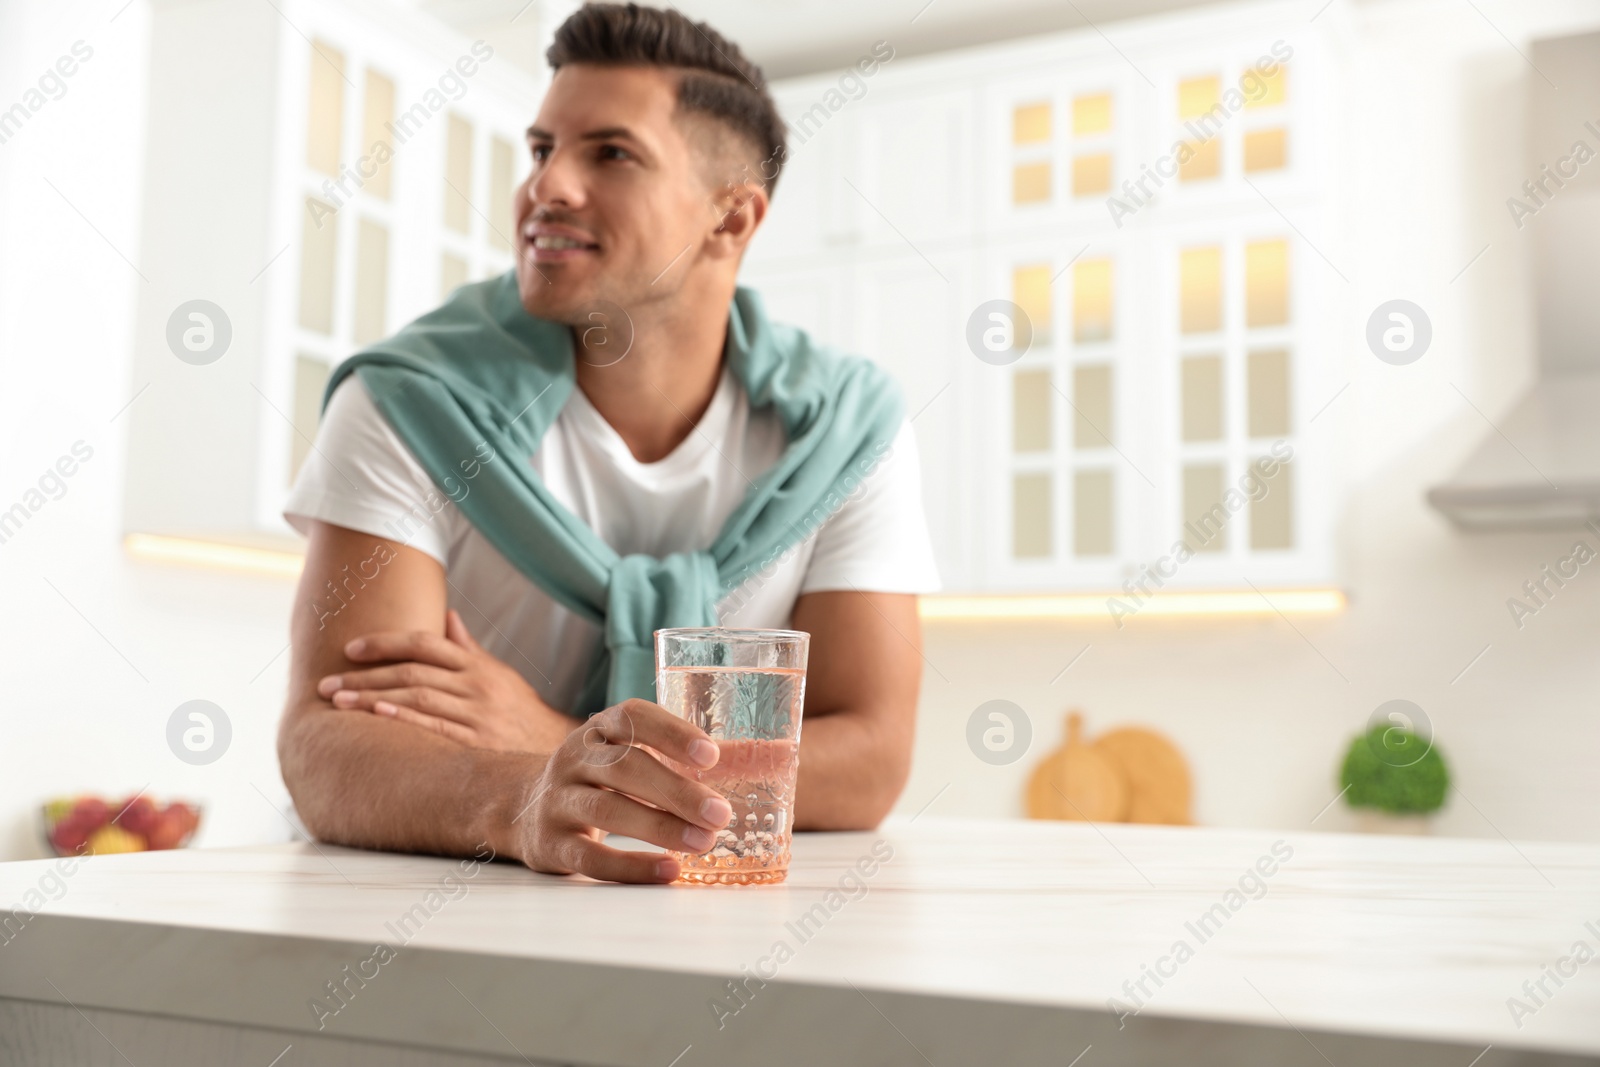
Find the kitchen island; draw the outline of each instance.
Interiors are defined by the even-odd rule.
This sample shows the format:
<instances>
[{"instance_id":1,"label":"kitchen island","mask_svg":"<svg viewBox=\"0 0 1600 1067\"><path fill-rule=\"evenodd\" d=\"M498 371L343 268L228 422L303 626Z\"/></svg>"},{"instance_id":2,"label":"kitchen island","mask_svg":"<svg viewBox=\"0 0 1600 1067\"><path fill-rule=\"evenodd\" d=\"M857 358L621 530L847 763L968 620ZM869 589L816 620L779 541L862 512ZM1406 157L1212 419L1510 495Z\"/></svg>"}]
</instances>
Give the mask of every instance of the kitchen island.
<instances>
[{"instance_id":1,"label":"kitchen island","mask_svg":"<svg viewBox=\"0 0 1600 1067\"><path fill-rule=\"evenodd\" d=\"M1482 1067L1600 1063L1600 962L1577 957L1600 950L1600 847L1486 839L1423 839L1281 831L923 819L892 821L875 833L799 835L789 881L774 887L631 887L536 874L508 862L368 853L307 843L227 850L189 850L0 865L0 1063L114 1065L594 1064L639 1067L818 1064L1203 1065Z\"/></svg>"}]
</instances>

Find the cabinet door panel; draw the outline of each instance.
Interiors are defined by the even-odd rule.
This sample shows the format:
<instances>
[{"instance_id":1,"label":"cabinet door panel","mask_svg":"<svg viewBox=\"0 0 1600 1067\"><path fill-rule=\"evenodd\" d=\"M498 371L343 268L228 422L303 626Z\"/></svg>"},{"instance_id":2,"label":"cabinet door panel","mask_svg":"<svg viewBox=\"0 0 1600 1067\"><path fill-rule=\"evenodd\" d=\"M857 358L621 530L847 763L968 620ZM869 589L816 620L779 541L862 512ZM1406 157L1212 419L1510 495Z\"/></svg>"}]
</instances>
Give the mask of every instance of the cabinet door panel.
<instances>
[{"instance_id":1,"label":"cabinet door panel","mask_svg":"<svg viewBox=\"0 0 1600 1067\"><path fill-rule=\"evenodd\" d=\"M975 202L972 193L972 121L975 105L973 90L956 91L878 102L870 96L862 102L857 124L855 167L846 166L844 174L857 189L845 191L859 202L854 206L862 241L904 251L909 241L931 255L973 235Z\"/></svg>"}]
</instances>

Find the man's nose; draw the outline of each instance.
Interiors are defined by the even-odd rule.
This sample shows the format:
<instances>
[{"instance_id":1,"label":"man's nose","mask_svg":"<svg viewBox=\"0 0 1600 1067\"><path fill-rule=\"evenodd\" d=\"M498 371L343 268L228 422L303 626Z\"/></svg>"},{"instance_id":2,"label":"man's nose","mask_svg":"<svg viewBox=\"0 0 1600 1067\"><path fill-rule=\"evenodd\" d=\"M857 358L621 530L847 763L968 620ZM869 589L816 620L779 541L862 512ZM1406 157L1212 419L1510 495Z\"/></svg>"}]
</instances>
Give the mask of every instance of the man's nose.
<instances>
[{"instance_id":1,"label":"man's nose","mask_svg":"<svg viewBox=\"0 0 1600 1067\"><path fill-rule=\"evenodd\" d=\"M584 193L578 161L571 152L557 148L553 150L543 164L536 167L528 186L528 193L533 207L558 204L575 210L583 205Z\"/></svg>"}]
</instances>

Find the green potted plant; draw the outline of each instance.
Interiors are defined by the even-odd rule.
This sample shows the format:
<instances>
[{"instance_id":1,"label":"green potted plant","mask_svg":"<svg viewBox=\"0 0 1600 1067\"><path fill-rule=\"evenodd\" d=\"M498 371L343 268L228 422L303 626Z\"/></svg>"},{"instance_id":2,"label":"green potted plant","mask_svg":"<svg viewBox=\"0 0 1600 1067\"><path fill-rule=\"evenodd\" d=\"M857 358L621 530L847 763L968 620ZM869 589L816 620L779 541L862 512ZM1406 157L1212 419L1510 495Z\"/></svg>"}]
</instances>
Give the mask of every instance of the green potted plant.
<instances>
[{"instance_id":1,"label":"green potted plant","mask_svg":"<svg viewBox=\"0 0 1600 1067\"><path fill-rule=\"evenodd\" d=\"M1406 833L1428 833L1429 817L1442 806L1450 784L1449 771L1439 751L1410 731L1392 726L1377 725L1351 741L1341 767L1340 780L1346 802L1356 812L1361 829L1371 832Z\"/></svg>"}]
</instances>

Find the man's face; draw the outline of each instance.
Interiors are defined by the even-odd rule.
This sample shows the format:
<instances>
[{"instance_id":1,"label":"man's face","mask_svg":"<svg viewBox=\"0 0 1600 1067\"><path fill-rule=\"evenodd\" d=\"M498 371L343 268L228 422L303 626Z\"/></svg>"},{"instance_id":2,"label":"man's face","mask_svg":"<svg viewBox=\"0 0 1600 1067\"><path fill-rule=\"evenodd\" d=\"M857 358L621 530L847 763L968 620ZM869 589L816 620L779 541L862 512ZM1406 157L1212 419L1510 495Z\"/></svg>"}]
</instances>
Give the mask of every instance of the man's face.
<instances>
[{"instance_id":1,"label":"man's face","mask_svg":"<svg viewBox=\"0 0 1600 1067\"><path fill-rule=\"evenodd\" d=\"M531 315L578 325L601 299L631 311L675 294L719 219L703 160L675 115L676 85L670 73L653 67L605 67L577 64L558 69L528 136L533 168L515 198L517 267L521 301Z\"/></svg>"}]
</instances>

